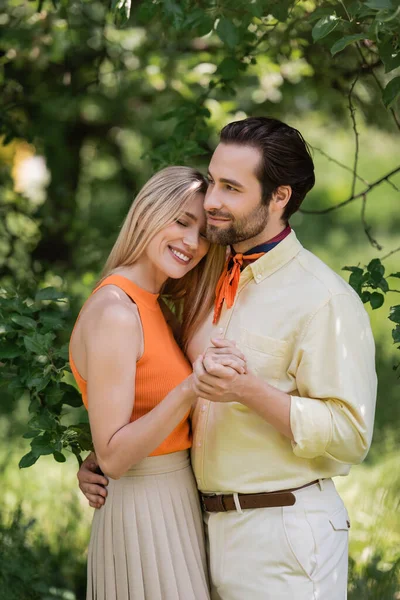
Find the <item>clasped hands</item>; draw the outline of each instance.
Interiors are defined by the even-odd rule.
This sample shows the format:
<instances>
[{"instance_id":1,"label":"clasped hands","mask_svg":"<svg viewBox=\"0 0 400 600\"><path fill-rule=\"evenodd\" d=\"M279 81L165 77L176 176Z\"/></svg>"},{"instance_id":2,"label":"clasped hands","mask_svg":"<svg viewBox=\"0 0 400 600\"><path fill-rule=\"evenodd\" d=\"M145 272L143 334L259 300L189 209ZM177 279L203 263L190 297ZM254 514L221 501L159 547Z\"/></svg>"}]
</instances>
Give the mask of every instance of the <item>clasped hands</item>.
<instances>
[{"instance_id":1,"label":"clasped hands","mask_svg":"<svg viewBox=\"0 0 400 600\"><path fill-rule=\"evenodd\" d=\"M225 339L216 337L211 339L212 345L201 355L196 360L193 365L193 389L198 397L215 402L240 402L243 396L243 385L245 381L247 373L246 359L244 355L236 346L235 342Z\"/></svg>"}]
</instances>

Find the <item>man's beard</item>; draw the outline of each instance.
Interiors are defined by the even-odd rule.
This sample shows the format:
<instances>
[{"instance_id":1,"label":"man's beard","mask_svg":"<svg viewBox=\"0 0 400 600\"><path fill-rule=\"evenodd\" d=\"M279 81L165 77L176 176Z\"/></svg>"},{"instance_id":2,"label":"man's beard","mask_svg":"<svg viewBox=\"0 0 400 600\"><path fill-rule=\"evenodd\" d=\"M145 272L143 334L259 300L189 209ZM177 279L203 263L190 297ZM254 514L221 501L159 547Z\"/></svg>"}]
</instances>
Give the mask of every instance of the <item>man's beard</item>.
<instances>
[{"instance_id":1,"label":"man's beard","mask_svg":"<svg viewBox=\"0 0 400 600\"><path fill-rule=\"evenodd\" d=\"M244 215L239 218L235 219L231 213L220 213L217 211L207 211L209 215L215 217L228 218L232 219L229 227L225 229L207 223L206 235L210 242L221 245L233 245L250 239L260 234L266 226L268 221L268 205L261 204L250 212L248 215Z\"/></svg>"}]
</instances>

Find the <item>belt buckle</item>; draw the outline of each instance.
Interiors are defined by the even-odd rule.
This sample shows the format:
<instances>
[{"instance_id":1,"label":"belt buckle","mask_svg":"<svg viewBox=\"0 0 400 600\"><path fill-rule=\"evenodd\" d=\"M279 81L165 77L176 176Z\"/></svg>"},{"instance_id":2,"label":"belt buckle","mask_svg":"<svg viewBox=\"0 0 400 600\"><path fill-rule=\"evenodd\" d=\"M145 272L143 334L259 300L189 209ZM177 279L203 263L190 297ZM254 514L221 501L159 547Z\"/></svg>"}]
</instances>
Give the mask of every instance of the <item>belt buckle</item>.
<instances>
[{"instance_id":1,"label":"belt buckle","mask_svg":"<svg viewBox=\"0 0 400 600\"><path fill-rule=\"evenodd\" d=\"M205 502L205 498L210 498L215 497L218 495L214 493L215 494L208 494L206 495L200 494L200 503L203 511L205 512L209 512L207 509Z\"/></svg>"}]
</instances>

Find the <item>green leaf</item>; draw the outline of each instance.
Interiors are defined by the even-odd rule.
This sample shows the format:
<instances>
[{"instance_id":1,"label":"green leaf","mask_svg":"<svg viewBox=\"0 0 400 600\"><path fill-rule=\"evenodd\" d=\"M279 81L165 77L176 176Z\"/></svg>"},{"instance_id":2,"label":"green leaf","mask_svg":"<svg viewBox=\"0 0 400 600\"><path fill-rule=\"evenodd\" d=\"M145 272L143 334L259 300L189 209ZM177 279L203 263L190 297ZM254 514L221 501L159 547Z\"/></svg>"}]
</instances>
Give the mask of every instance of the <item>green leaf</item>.
<instances>
[{"instance_id":1,"label":"green leaf","mask_svg":"<svg viewBox=\"0 0 400 600\"><path fill-rule=\"evenodd\" d=\"M49 300L58 301L66 299L66 294L58 290L53 287L48 287L38 291L35 296L35 301L40 301Z\"/></svg>"},{"instance_id":2,"label":"green leaf","mask_svg":"<svg viewBox=\"0 0 400 600\"><path fill-rule=\"evenodd\" d=\"M362 293L361 292L362 276L362 271L361 273L357 271L358 272L352 272L349 279L349 283L358 294Z\"/></svg>"},{"instance_id":3,"label":"green leaf","mask_svg":"<svg viewBox=\"0 0 400 600\"><path fill-rule=\"evenodd\" d=\"M37 325L36 321L28 317L17 315L12 315L11 317L11 321L24 328L27 328L32 330L36 329Z\"/></svg>"},{"instance_id":4,"label":"green leaf","mask_svg":"<svg viewBox=\"0 0 400 600\"><path fill-rule=\"evenodd\" d=\"M388 83L383 91L382 98L386 108L389 108L394 102L400 94L400 76L393 79Z\"/></svg>"},{"instance_id":5,"label":"green leaf","mask_svg":"<svg viewBox=\"0 0 400 600\"><path fill-rule=\"evenodd\" d=\"M61 463L66 462L66 458L61 452L55 451L53 454L53 456L56 461Z\"/></svg>"},{"instance_id":6,"label":"green leaf","mask_svg":"<svg viewBox=\"0 0 400 600\"><path fill-rule=\"evenodd\" d=\"M46 409L32 417L28 424L30 427L42 430L50 430L54 428L56 424L55 417Z\"/></svg>"},{"instance_id":7,"label":"green leaf","mask_svg":"<svg viewBox=\"0 0 400 600\"><path fill-rule=\"evenodd\" d=\"M292 3L285 0L279 0L269 7L271 13L278 21L283 23L287 20L289 12L289 5Z\"/></svg>"},{"instance_id":8,"label":"green leaf","mask_svg":"<svg viewBox=\"0 0 400 600\"><path fill-rule=\"evenodd\" d=\"M372 309L376 309L380 308L383 305L384 301L384 295L378 292L373 292L371 295L370 300L370 304L372 308Z\"/></svg>"},{"instance_id":9,"label":"green leaf","mask_svg":"<svg viewBox=\"0 0 400 600\"><path fill-rule=\"evenodd\" d=\"M400 343L400 325L397 325L395 329L392 330L392 335L393 341L395 344Z\"/></svg>"},{"instance_id":10,"label":"green leaf","mask_svg":"<svg viewBox=\"0 0 400 600\"><path fill-rule=\"evenodd\" d=\"M395 305L397 306L393 306L390 308L389 319L394 322L400 324L400 305Z\"/></svg>"},{"instance_id":11,"label":"green leaf","mask_svg":"<svg viewBox=\"0 0 400 600\"><path fill-rule=\"evenodd\" d=\"M227 79L235 79L239 73L240 63L239 61L233 58L229 57L225 57L222 61L218 67L217 73L221 75L222 78Z\"/></svg>"},{"instance_id":12,"label":"green leaf","mask_svg":"<svg viewBox=\"0 0 400 600\"><path fill-rule=\"evenodd\" d=\"M339 18L334 14L330 14L322 17L315 25L312 30L312 35L314 42L318 41L331 33L337 26L339 22Z\"/></svg>"},{"instance_id":13,"label":"green leaf","mask_svg":"<svg viewBox=\"0 0 400 600\"><path fill-rule=\"evenodd\" d=\"M49 328L54 329L58 329L63 327L63 318L59 311L55 311L45 310L41 310L39 314L39 319L42 324Z\"/></svg>"},{"instance_id":14,"label":"green leaf","mask_svg":"<svg viewBox=\"0 0 400 600\"><path fill-rule=\"evenodd\" d=\"M361 40L366 39L366 34L362 33L358 34L354 34L346 36L338 40L331 48L331 53L333 57L336 54L341 51L349 45L357 41Z\"/></svg>"},{"instance_id":15,"label":"green leaf","mask_svg":"<svg viewBox=\"0 0 400 600\"><path fill-rule=\"evenodd\" d=\"M28 453L22 457L19 463L19 468L26 468L31 466L36 463L39 457L34 454L30 452Z\"/></svg>"},{"instance_id":16,"label":"green leaf","mask_svg":"<svg viewBox=\"0 0 400 600\"><path fill-rule=\"evenodd\" d=\"M64 370L63 369L62 375L61 382L67 384L67 385L72 387L79 392L79 388L73 375L70 371Z\"/></svg>"},{"instance_id":17,"label":"green leaf","mask_svg":"<svg viewBox=\"0 0 400 600\"><path fill-rule=\"evenodd\" d=\"M83 405L82 398L79 392L77 391L73 391L72 389L69 391L64 393L63 400L63 404L65 404L69 406L77 408L82 406Z\"/></svg>"},{"instance_id":18,"label":"green leaf","mask_svg":"<svg viewBox=\"0 0 400 600\"><path fill-rule=\"evenodd\" d=\"M28 388L28 389L32 390L34 388L35 393L38 393L46 388L49 383L50 383L51 379L49 376L45 376L39 375L36 373L31 377L27 380L26 384Z\"/></svg>"},{"instance_id":19,"label":"green leaf","mask_svg":"<svg viewBox=\"0 0 400 600\"><path fill-rule=\"evenodd\" d=\"M31 452L38 456L52 454L54 450L53 446L50 441L51 439L49 434L46 431L43 435L35 437L31 443Z\"/></svg>"},{"instance_id":20,"label":"green leaf","mask_svg":"<svg viewBox=\"0 0 400 600\"><path fill-rule=\"evenodd\" d=\"M391 35L383 44L379 46L379 54L384 64L385 68L385 74L395 69L400 66L400 48L394 45L394 39Z\"/></svg>"},{"instance_id":21,"label":"green leaf","mask_svg":"<svg viewBox=\"0 0 400 600\"><path fill-rule=\"evenodd\" d=\"M400 272L395 272L397 273L393 273L388 276L391 277L400 278Z\"/></svg>"},{"instance_id":22,"label":"green leaf","mask_svg":"<svg viewBox=\"0 0 400 600\"><path fill-rule=\"evenodd\" d=\"M371 292L367 291L363 291L361 294L361 298L363 303L367 303L370 300Z\"/></svg>"},{"instance_id":23,"label":"green leaf","mask_svg":"<svg viewBox=\"0 0 400 600\"><path fill-rule=\"evenodd\" d=\"M391 0L369 0L364 3L364 5L372 9L379 10L391 9L393 6Z\"/></svg>"},{"instance_id":24,"label":"green leaf","mask_svg":"<svg viewBox=\"0 0 400 600\"><path fill-rule=\"evenodd\" d=\"M34 353L35 354L41 355L45 353L45 349L42 343L41 338L38 338L38 336L33 337L29 337L25 336L23 341L24 341L25 348L30 352Z\"/></svg>"},{"instance_id":25,"label":"green leaf","mask_svg":"<svg viewBox=\"0 0 400 600\"><path fill-rule=\"evenodd\" d=\"M386 279L383 278L379 281L378 286L384 293L388 292L389 288L389 286L386 280Z\"/></svg>"},{"instance_id":26,"label":"green leaf","mask_svg":"<svg viewBox=\"0 0 400 600\"><path fill-rule=\"evenodd\" d=\"M10 342L5 341L0 344L0 359L10 359L15 358L24 354L24 349L19 347L15 344Z\"/></svg>"},{"instance_id":27,"label":"green leaf","mask_svg":"<svg viewBox=\"0 0 400 600\"><path fill-rule=\"evenodd\" d=\"M54 406L58 404L62 400L63 396L63 391L57 387L53 387L52 389L45 393L45 400L47 405L50 406Z\"/></svg>"},{"instance_id":28,"label":"green leaf","mask_svg":"<svg viewBox=\"0 0 400 600\"><path fill-rule=\"evenodd\" d=\"M219 21L217 26L216 31L222 42L232 49L236 47L240 40L238 31L233 22L225 17L221 17Z\"/></svg>"},{"instance_id":29,"label":"green leaf","mask_svg":"<svg viewBox=\"0 0 400 600\"><path fill-rule=\"evenodd\" d=\"M372 273L373 272L377 272L381 275L383 275L385 271L385 267L384 266L379 258L376 258L371 260L367 267L368 271Z\"/></svg>"},{"instance_id":30,"label":"green leaf","mask_svg":"<svg viewBox=\"0 0 400 600\"><path fill-rule=\"evenodd\" d=\"M22 437L25 439L30 439L35 437L40 434L40 431L38 430L31 430L24 433Z\"/></svg>"}]
</instances>

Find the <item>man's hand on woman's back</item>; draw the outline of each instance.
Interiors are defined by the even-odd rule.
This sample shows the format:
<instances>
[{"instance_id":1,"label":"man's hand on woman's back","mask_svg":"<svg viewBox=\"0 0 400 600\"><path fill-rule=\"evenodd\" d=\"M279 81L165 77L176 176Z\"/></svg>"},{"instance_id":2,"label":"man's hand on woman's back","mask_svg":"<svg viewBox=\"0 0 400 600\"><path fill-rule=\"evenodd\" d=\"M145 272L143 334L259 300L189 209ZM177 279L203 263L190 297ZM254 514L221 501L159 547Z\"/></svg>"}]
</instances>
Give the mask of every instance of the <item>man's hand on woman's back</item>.
<instances>
[{"instance_id":1,"label":"man's hand on woman's back","mask_svg":"<svg viewBox=\"0 0 400 600\"><path fill-rule=\"evenodd\" d=\"M91 507L96 508L100 508L106 502L108 479L97 471L99 468L96 456L92 451L83 462L77 474L80 489L88 500Z\"/></svg>"}]
</instances>

